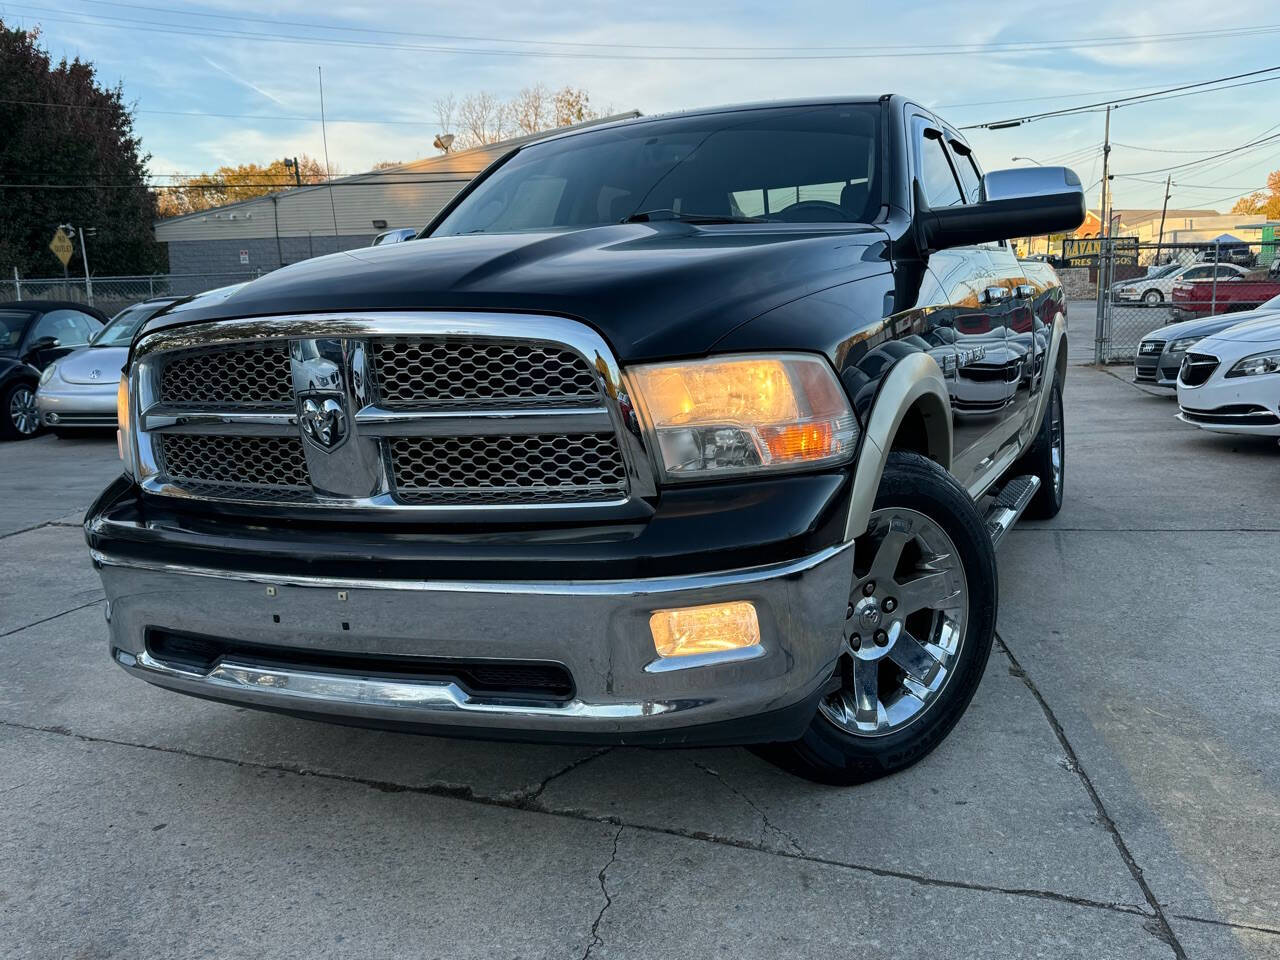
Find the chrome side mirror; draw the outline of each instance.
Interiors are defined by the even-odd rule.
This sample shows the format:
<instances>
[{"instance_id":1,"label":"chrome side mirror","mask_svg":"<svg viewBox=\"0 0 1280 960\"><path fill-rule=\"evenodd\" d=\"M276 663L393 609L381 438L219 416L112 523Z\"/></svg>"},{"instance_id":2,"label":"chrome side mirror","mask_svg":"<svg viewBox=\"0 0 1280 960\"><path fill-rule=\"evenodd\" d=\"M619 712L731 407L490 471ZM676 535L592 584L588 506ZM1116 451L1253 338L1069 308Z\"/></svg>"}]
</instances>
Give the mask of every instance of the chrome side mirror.
<instances>
[{"instance_id":1,"label":"chrome side mirror","mask_svg":"<svg viewBox=\"0 0 1280 960\"><path fill-rule=\"evenodd\" d=\"M994 171L984 175L982 199L980 203L933 209L920 206L917 192L917 216L920 220L925 242L929 249L941 249L1027 236L1036 236L1073 230L1084 221L1086 210L1084 193L1079 177L1067 167L1031 167Z\"/></svg>"}]
</instances>

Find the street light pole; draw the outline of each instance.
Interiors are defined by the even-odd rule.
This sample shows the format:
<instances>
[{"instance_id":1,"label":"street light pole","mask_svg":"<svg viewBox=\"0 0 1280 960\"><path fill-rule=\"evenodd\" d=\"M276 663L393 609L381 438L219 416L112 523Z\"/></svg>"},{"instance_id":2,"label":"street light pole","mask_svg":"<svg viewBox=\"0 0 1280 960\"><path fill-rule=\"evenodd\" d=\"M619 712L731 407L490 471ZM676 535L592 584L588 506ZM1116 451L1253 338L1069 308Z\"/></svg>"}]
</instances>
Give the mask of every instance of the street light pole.
<instances>
[{"instance_id":1,"label":"street light pole","mask_svg":"<svg viewBox=\"0 0 1280 960\"><path fill-rule=\"evenodd\" d=\"M1102 183L1100 201L1099 252L1097 274L1097 311L1095 333L1095 363L1100 364L1104 361L1105 343L1107 331L1105 314L1109 306L1109 296L1106 289L1105 278L1106 268L1109 264L1108 253L1108 243L1110 236L1110 218L1107 210L1109 177L1109 156L1111 148L1109 138L1111 105L1107 105L1105 114Z\"/></svg>"},{"instance_id":2,"label":"street light pole","mask_svg":"<svg viewBox=\"0 0 1280 960\"><path fill-rule=\"evenodd\" d=\"M1033 163L1039 166L1044 166L1041 162L1029 157L1015 156L1011 158L1011 162L1022 161L1028 161Z\"/></svg>"}]
</instances>

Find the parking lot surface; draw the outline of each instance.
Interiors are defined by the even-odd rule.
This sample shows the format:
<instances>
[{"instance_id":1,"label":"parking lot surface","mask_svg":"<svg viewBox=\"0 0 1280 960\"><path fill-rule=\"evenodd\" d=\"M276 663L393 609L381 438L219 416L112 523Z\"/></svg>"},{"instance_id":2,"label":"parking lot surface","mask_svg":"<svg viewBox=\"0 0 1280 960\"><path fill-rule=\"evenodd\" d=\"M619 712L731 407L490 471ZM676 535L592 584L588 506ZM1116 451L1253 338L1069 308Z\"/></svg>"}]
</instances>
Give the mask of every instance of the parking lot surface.
<instances>
[{"instance_id":1,"label":"parking lot surface","mask_svg":"<svg viewBox=\"0 0 1280 960\"><path fill-rule=\"evenodd\" d=\"M1092 369L1092 313L1075 305L1067 389L1067 505L1053 522L1019 525L1002 544L999 642L970 711L938 751L907 772L857 789L832 789L793 779L744 750L647 751L452 741L330 726L178 697L130 679L108 662L99 582L88 561L77 517L116 471L113 441L40 439L0 447L0 951L11 957L537 957L796 956L921 957L1280 957L1280 598L1274 582L1280 543L1276 442L1208 435L1173 420L1174 402L1132 388L1126 368Z\"/></svg>"}]
</instances>

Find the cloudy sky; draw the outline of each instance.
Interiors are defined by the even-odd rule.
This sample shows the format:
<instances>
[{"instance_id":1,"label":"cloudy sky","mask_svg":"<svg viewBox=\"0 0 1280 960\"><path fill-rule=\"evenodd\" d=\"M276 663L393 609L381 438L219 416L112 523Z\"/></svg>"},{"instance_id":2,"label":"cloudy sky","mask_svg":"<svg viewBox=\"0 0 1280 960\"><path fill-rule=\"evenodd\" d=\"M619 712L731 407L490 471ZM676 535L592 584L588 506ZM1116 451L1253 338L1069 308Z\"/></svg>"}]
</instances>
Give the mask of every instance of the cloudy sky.
<instances>
[{"instance_id":1,"label":"cloudy sky","mask_svg":"<svg viewBox=\"0 0 1280 960\"><path fill-rule=\"evenodd\" d=\"M44 0L38 5L2 1L0 15L11 25L39 26L52 55L92 59L107 83L122 83L156 174L182 173L303 153L322 156L316 66L324 70L330 158L344 172L363 170L379 160L407 160L431 154L436 98L482 90L506 97L533 83L586 87L595 105L653 113L711 104L839 93L906 92L957 125L991 121L1280 66L1280 8L1258 0L1216 4L1195 0L1163 0L1159 3L864 3L854 0L821 2L532 0L438 4L413 2L209 0L205 2ZM1175 165L1172 207L1229 209L1236 195L1261 187L1269 171L1280 167L1280 139L1220 160L1209 156L1280 132L1279 70L1245 86L1118 109L1111 118L1118 207L1160 206L1165 168ZM986 169L1010 166L1014 155L1069 164L1079 172L1096 204L1104 116L1088 112L997 131L969 132Z\"/></svg>"}]
</instances>

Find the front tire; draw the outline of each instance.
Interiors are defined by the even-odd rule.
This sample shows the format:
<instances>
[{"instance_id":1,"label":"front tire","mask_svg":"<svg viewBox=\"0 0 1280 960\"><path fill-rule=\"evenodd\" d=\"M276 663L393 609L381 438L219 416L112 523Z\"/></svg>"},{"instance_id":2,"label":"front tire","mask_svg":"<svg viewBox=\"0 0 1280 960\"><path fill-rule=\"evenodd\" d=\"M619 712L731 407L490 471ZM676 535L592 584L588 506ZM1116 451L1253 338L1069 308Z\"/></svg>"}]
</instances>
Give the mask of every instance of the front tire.
<instances>
[{"instance_id":1,"label":"front tire","mask_svg":"<svg viewBox=\"0 0 1280 960\"><path fill-rule=\"evenodd\" d=\"M1040 487L1023 514L1027 519L1042 520L1056 516L1063 504L1065 484L1065 419L1060 382L1055 377L1040 428L1030 448L1014 469L1013 473L1031 473L1040 480Z\"/></svg>"},{"instance_id":2,"label":"front tire","mask_svg":"<svg viewBox=\"0 0 1280 960\"><path fill-rule=\"evenodd\" d=\"M26 382L18 382L5 389L0 397L0 438L9 439L25 439L35 436L39 431L39 416L35 398L35 386Z\"/></svg>"},{"instance_id":3,"label":"front tire","mask_svg":"<svg viewBox=\"0 0 1280 960\"><path fill-rule=\"evenodd\" d=\"M874 505L868 532L855 543L853 577L842 653L810 727L799 741L760 748L761 754L786 769L810 780L842 786L863 783L903 769L922 759L946 737L966 709L982 677L991 649L997 610L997 582L994 552L988 531L969 494L941 466L915 453L892 453L889 458Z\"/></svg>"},{"instance_id":4,"label":"front tire","mask_svg":"<svg viewBox=\"0 0 1280 960\"><path fill-rule=\"evenodd\" d=\"M1163 295L1161 291L1155 289L1146 291L1143 295L1142 299L1145 304L1150 307L1156 306L1163 302Z\"/></svg>"}]
</instances>

